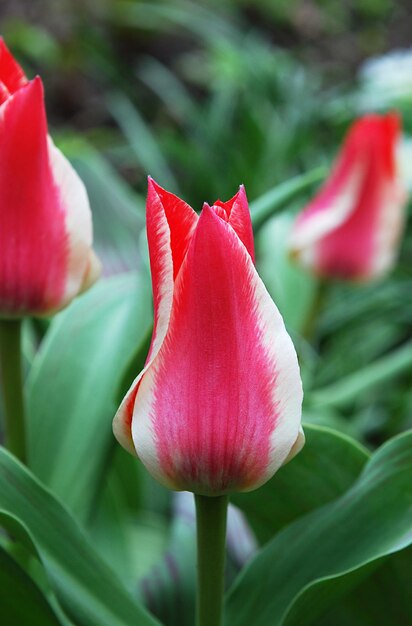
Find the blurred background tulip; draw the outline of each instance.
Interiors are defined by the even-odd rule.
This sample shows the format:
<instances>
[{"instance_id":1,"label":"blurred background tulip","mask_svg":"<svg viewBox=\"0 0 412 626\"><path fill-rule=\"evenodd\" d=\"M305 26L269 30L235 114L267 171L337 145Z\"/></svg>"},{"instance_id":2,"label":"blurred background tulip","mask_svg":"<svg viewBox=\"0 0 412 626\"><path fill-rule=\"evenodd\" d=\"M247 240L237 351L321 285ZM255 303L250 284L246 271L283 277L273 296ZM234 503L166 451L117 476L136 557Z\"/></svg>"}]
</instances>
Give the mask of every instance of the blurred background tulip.
<instances>
[{"instance_id":1,"label":"blurred background tulip","mask_svg":"<svg viewBox=\"0 0 412 626\"><path fill-rule=\"evenodd\" d=\"M392 267L398 255L399 241L404 224L407 195L405 184L401 177L396 159L399 144L400 120L396 114L389 114L385 116L369 115L358 120L351 128L331 173L317 196L299 215L293 228L290 243L291 252L303 266L309 268L322 278L367 281L381 276Z\"/></svg>"},{"instance_id":2,"label":"blurred background tulip","mask_svg":"<svg viewBox=\"0 0 412 626\"><path fill-rule=\"evenodd\" d=\"M99 263L92 249L92 227L90 207L84 185L72 167L48 136L42 83L40 77L28 82L21 68L7 49L4 41L0 39L0 155L0 314L3 318L30 315L47 315L67 305L73 298L92 284L99 274Z\"/></svg>"}]
</instances>

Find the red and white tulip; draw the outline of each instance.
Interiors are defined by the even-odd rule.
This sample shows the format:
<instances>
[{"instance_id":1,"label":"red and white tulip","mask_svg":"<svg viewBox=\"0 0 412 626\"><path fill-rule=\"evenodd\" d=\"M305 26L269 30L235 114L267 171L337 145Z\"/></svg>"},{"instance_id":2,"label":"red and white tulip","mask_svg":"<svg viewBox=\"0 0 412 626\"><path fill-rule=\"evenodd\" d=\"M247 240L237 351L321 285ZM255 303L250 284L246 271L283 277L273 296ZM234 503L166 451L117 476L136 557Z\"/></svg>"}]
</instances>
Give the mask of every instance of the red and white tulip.
<instances>
[{"instance_id":1,"label":"red and white tulip","mask_svg":"<svg viewBox=\"0 0 412 626\"><path fill-rule=\"evenodd\" d=\"M21 68L0 39L0 317L49 314L64 307L78 294L92 284L99 274L99 263L92 250L92 219L87 195L84 185L65 157L54 145L48 133L42 82L39 76L29 82Z\"/></svg>"},{"instance_id":2,"label":"red and white tulip","mask_svg":"<svg viewBox=\"0 0 412 626\"><path fill-rule=\"evenodd\" d=\"M312 202L304 209L295 222L290 242L291 253L303 265L321 277L360 281L367 281L385 274L395 262L404 220L404 209L407 197L405 186L397 168L396 155L400 132L400 119L395 113L382 116L371 114L360 118L351 128L328 179Z\"/></svg>"},{"instance_id":3,"label":"red and white tulip","mask_svg":"<svg viewBox=\"0 0 412 626\"><path fill-rule=\"evenodd\" d=\"M215 495L254 489L266 481L302 447L304 439L300 425L301 417L302 387L296 353L279 312L255 270L253 236L246 194L243 186L229 202L218 201L212 206L205 204L199 218L190 206L149 179L147 206L147 229L154 298L154 330L146 366L133 383L114 419L114 432L121 445L139 457L153 476L169 488L207 495Z\"/></svg>"}]
</instances>

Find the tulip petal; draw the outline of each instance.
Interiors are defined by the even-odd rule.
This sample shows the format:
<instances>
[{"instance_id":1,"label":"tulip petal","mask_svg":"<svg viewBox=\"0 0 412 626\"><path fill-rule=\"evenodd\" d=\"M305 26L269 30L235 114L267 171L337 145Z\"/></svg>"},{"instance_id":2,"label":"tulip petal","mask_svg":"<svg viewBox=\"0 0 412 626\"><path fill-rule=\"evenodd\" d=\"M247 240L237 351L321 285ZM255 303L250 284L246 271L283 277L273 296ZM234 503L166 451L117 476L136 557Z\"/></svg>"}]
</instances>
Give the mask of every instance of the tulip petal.
<instances>
[{"instance_id":1,"label":"tulip petal","mask_svg":"<svg viewBox=\"0 0 412 626\"><path fill-rule=\"evenodd\" d=\"M148 182L147 215L147 229L153 288L154 312L154 326L151 344L145 368L134 381L117 412L113 424L113 432L120 443L132 454L136 454L131 436L131 424L135 397L142 377L157 354L165 338L169 323L172 306L174 286L174 281L179 272L186 254L194 229L198 221L198 216L192 208L178 197L159 186L150 176Z\"/></svg>"},{"instance_id":2,"label":"tulip petal","mask_svg":"<svg viewBox=\"0 0 412 626\"><path fill-rule=\"evenodd\" d=\"M91 211L87 194L84 184L69 162L49 137L48 142L49 159L54 185L58 189L59 201L65 212L65 227L67 240L66 244L67 250L67 261L64 293L59 304L59 309L67 305L74 297L87 288L96 280L100 273L100 263L91 248L93 236Z\"/></svg>"},{"instance_id":3,"label":"tulip petal","mask_svg":"<svg viewBox=\"0 0 412 626\"><path fill-rule=\"evenodd\" d=\"M301 413L302 390L296 354L280 314L256 272L250 255L231 226L207 206L203 211L175 285L171 318L164 342L142 378L134 402L132 433L137 454L155 477L169 487L216 495L234 490L247 490L255 488L267 480L286 459L298 436Z\"/></svg>"},{"instance_id":4,"label":"tulip petal","mask_svg":"<svg viewBox=\"0 0 412 626\"><path fill-rule=\"evenodd\" d=\"M317 263L319 272L324 275L334 275L338 277L362 280L380 275L389 268L396 250L395 244L403 225L402 192L396 176L394 159L395 153L394 148L399 132L399 118L395 115L388 115L382 118L372 115L363 119L354 130L352 136L358 150L358 160L363 156L366 164L361 187L352 201L354 211L332 232L327 234L318 244Z\"/></svg>"},{"instance_id":5,"label":"tulip petal","mask_svg":"<svg viewBox=\"0 0 412 626\"><path fill-rule=\"evenodd\" d=\"M362 161L354 164L349 159L340 157L337 162L330 176L316 197L298 217L289 243L293 251L304 252L321 238L331 232L345 222L354 209L353 198L357 196L362 184L366 164Z\"/></svg>"},{"instance_id":6,"label":"tulip petal","mask_svg":"<svg viewBox=\"0 0 412 626\"><path fill-rule=\"evenodd\" d=\"M213 206L218 206L223 208L227 215L227 220L239 237L247 249L253 261L255 260L254 253L254 242L252 225L248 203L245 189L243 185L241 185L238 192L228 202L223 202L219 200L215 202Z\"/></svg>"},{"instance_id":7,"label":"tulip petal","mask_svg":"<svg viewBox=\"0 0 412 626\"><path fill-rule=\"evenodd\" d=\"M0 95L0 104L4 102L9 95L14 93L28 82L26 77L22 69L9 51L3 39L0 37L0 84L4 85Z\"/></svg>"},{"instance_id":8,"label":"tulip petal","mask_svg":"<svg viewBox=\"0 0 412 626\"><path fill-rule=\"evenodd\" d=\"M0 310L18 315L22 312L41 313L57 308L64 293L67 261L67 247L64 209L59 197L58 190L54 183L49 163L47 140L47 124L45 115L41 80L37 78L20 89L0 106L0 203L2 207L0 214L0 246L2 251L0 266Z\"/></svg>"},{"instance_id":9,"label":"tulip petal","mask_svg":"<svg viewBox=\"0 0 412 626\"><path fill-rule=\"evenodd\" d=\"M96 278L96 263L91 265L92 226L90 209L86 191L82 182L72 167L48 136L41 79L36 78L11 96L0 106L1 142L0 202L3 209L0 215L2 256L0 267L0 309L11 315L31 314L36 315L49 314L60 309L73 299L84 287L85 282Z\"/></svg>"},{"instance_id":10,"label":"tulip petal","mask_svg":"<svg viewBox=\"0 0 412 626\"><path fill-rule=\"evenodd\" d=\"M301 260L302 264L314 269L320 276L357 280L365 280L378 276L387 270L392 263L396 252L396 244L401 232L403 223L403 209L406 199L406 193L396 171L395 148L400 129L400 119L395 113L384 116L368 115L357 121L350 130L335 166L328 180L315 198L296 220L290 243L291 252Z\"/></svg>"}]
</instances>

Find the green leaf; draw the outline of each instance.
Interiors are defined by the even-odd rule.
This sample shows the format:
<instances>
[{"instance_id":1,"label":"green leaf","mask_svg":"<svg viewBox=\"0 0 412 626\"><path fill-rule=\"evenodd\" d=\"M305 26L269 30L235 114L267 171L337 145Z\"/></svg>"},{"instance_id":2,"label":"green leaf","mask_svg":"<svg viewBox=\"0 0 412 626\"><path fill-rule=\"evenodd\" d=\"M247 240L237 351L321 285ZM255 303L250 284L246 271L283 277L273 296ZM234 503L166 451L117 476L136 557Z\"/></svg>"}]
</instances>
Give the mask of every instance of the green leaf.
<instances>
[{"instance_id":1,"label":"green leaf","mask_svg":"<svg viewBox=\"0 0 412 626\"><path fill-rule=\"evenodd\" d=\"M260 541L265 542L272 538L275 533L299 516L327 503L344 493L354 482L362 470L369 457L368 453L357 442L342 434L324 427L304 424L306 442L302 451L288 464L276 473L274 477L257 490L244 494L240 493L231 495L231 501L242 509Z\"/></svg>"},{"instance_id":2,"label":"green leaf","mask_svg":"<svg viewBox=\"0 0 412 626\"><path fill-rule=\"evenodd\" d=\"M293 219L292 215L284 212L268 221L259 232L256 242L258 252L257 265L259 273L269 292L279 309L284 319L287 328L299 331L303 328L316 296L317 286L317 281L297 266L289 257L287 243Z\"/></svg>"},{"instance_id":3,"label":"green leaf","mask_svg":"<svg viewBox=\"0 0 412 626\"><path fill-rule=\"evenodd\" d=\"M148 510L147 504L144 500L145 482L147 471L140 461L125 451L121 446L116 445L112 466L106 478L105 486L88 532L99 552L116 572L126 587L135 592L137 579L145 573L158 558L166 546L166 541L169 533L166 516Z\"/></svg>"},{"instance_id":4,"label":"green leaf","mask_svg":"<svg viewBox=\"0 0 412 626\"><path fill-rule=\"evenodd\" d=\"M353 580L346 581L346 592L350 584L355 584L364 573L359 568L370 568L378 564L381 559L410 545L412 538L411 512L412 506L412 431L389 441L373 455L356 483L338 499L302 517L285 528L262 550L240 576L229 594L227 605L227 623L231 626L253 625L258 626L310 623L326 607L334 594L324 592L322 585L326 584L329 590L333 589L333 578L340 585L339 577L347 575ZM309 606L312 615L307 615Z\"/></svg>"},{"instance_id":5,"label":"green leaf","mask_svg":"<svg viewBox=\"0 0 412 626\"><path fill-rule=\"evenodd\" d=\"M24 524L31 536L41 556L53 588L64 610L75 623L84 626L101 626L105 624L112 626L154 626L157 622L147 614L128 593L111 570L93 549L83 532L72 517L52 495L29 471L4 449L0 447L0 508L15 516Z\"/></svg>"},{"instance_id":6,"label":"green leaf","mask_svg":"<svg viewBox=\"0 0 412 626\"><path fill-rule=\"evenodd\" d=\"M71 624L62 610L53 592L47 572L40 554L30 534L24 524L15 516L0 509L0 527L6 531L1 542L8 553L32 580L39 592L43 594L45 601L49 604L50 610L54 611L55 619L63 626L71 626ZM0 587L0 599L1 595L2 587Z\"/></svg>"},{"instance_id":7,"label":"green leaf","mask_svg":"<svg viewBox=\"0 0 412 626\"><path fill-rule=\"evenodd\" d=\"M4 626L9 626L23 624L30 624L30 626L61 626L61 623L54 612L46 598L31 578L0 545L0 593L1 621Z\"/></svg>"},{"instance_id":8,"label":"green leaf","mask_svg":"<svg viewBox=\"0 0 412 626\"><path fill-rule=\"evenodd\" d=\"M124 370L135 351L143 340L151 323L151 308L148 283L139 275L120 275L101 282L54 319L33 365L28 385L29 433L29 465L37 476L58 495L71 509L84 519L88 516L102 482L109 453L114 444L111 425L117 407L116 395Z\"/></svg>"},{"instance_id":9,"label":"green leaf","mask_svg":"<svg viewBox=\"0 0 412 626\"><path fill-rule=\"evenodd\" d=\"M412 587L412 548L409 547L385 560L382 566L346 596L334 603L332 608L323 615L321 619L316 622L316 626L348 626L387 626L391 625L412 626L412 613L410 609L410 591Z\"/></svg>"},{"instance_id":10,"label":"green leaf","mask_svg":"<svg viewBox=\"0 0 412 626\"><path fill-rule=\"evenodd\" d=\"M373 387L411 368L412 364L412 341L404 345L366 367L332 384L325 388L313 391L310 395L310 401L312 406L340 406L345 405L353 401L361 394Z\"/></svg>"},{"instance_id":11,"label":"green leaf","mask_svg":"<svg viewBox=\"0 0 412 626\"><path fill-rule=\"evenodd\" d=\"M270 190L257 199L250 203L250 208L253 226L256 233L268 219L283 208L301 194L312 188L312 186L322 181L326 173L325 167L320 167L290 179Z\"/></svg>"}]
</instances>

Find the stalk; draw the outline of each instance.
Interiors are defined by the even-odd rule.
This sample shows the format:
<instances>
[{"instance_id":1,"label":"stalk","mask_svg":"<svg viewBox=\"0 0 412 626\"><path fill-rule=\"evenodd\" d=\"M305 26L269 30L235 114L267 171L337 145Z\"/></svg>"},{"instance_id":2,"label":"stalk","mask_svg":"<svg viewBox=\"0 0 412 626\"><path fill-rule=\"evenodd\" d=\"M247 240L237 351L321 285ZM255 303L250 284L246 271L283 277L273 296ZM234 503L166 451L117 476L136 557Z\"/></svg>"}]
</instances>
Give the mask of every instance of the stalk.
<instances>
[{"instance_id":1,"label":"stalk","mask_svg":"<svg viewBox=\"0 0 412 626\"><path fill-rule=\"evenodd\" d=\"M221 496L211 497L195 495L197 527L198 575L196 618L196 626L221 626L222 618L224 582L226 527L228 496Z\"/></svg>"},{"instance_id":2,"label":"stalk","mask_svg":"<svg viewBox=\"0 0 412 626\"><path fill-rule=\"evenodd\" d=\"M5 423L5 442L7 449L23 462L26 462L26 443L25 420L21 348L21 336L22 324L21 320L1 319L0 324L0 381L3 400Z\"/></svg>"}]
</instances>

